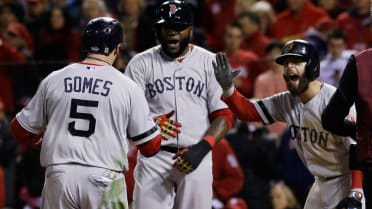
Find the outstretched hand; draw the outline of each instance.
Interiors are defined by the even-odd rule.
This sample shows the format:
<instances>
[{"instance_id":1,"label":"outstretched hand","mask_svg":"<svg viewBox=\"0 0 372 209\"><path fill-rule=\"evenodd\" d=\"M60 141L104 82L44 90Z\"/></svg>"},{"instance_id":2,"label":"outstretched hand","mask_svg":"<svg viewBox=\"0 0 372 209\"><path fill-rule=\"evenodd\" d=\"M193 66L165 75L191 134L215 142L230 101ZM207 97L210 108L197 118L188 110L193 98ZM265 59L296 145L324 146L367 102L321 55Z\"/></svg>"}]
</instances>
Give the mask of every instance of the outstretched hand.
<instances>
[{"instance_id":1,"label":"outstretched hand","mask_svg":"<svg viewBox=\"0 0 372 209\"><path fill-rule=\"evenodd\" d=\"M225 53L217 53L216 57L216 61L212 61L213 66L216 79L224 91L225 91L232 87L235 79L240 72L240 70L232 71L229 61Z\"/></svg>"}]
</instances>

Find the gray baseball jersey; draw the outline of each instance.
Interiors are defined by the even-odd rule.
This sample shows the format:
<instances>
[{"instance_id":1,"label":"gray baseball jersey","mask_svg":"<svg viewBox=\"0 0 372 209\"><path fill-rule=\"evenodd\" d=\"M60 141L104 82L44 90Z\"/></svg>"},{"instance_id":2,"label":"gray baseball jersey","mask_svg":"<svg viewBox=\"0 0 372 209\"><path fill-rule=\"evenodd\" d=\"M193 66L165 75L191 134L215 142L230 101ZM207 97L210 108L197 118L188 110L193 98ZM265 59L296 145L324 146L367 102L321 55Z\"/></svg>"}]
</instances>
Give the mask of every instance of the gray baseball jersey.
<instances>
[{"instance_id":1,"label":"gray baseball jersey","mask_svg":"<svg viewBox=\"0 0 372 209\"><path fill-rule=\"evenodd\" d=\"M298 97L294 97L288 92L283 92L267 98L255 101L254 104L264 124L269 124L275 121L287 122L290 130L291 138L296 141L296 148L300 157L311 173L315 176L329 177L341 175L350 172L348 165L348 152L351 139L346 137L337 136L329 132L322 127L321 118L321 114L334 92L336 88L325 83L318 94L304 105ZM352 109L351 114L355 118L355 109Z\"/></svg>"},{"instance_id":2,"label":"gray baseball jersey","mask_svg":"<svg viewBox=\"0 0 372 209\"><path fill-rule=\"evenodd\" d=\"M288 92L280 93L264 99L255 101L253 103L261 118L264 124L270 124L275 121L282 121L288 124L292 140L295 140L297 152L305 165L315 178L314 183L310 191L304 209L333 209L343 198L347 197L351 189L351 172L349 168L349 154L348 152L350 143L355 143L352 139L335 135L327 131L322 127L321 118L322 113L336 89L332 86L328 84L324 85L318 94L305 104L300 101L298 97L293 96ZM349 117L355 117L355 110L353 107Z\"/></svg>"},{"instance_id":3,"label":"gray baseball jersey","mask_svg":"<svg viewBox=\"0 0 372 209\"><path fill-rule=\"evenodd\" d=\"M150 107L150 112L154 117L174 110L177 112L171 118L182 123L181 132L176 139L172 138L162 141L162 145L176 147L178 142L179 147L186 147L196 144L204 135L210 125L209 118L211 112L228 107L220 98L222 91L215 78L212 65L215 55L201 47L190 45L188 53L180 60L169 58L161 54L159 45L133 57L126 69L125 74L139 84L143 90ZM206 209L211 208L212 202L212 170L211 153L207 154L196 170L186 175L173 168L174 161L172 157L176 154L162 150L150 159L139 155L137 164L135 169L134 208L139 209L170 209L174 208L181 209L187 209L191 208Z\"/></svg>"},{"instance_id":4,"label":"gray baseball jersey","mask_svg":"<svg viewBox=\"0 0 372 209\"><path fill-rule=\"evenodd\" d=\"M127 168L127 158L128 146L127 137L131 138L135 144L141 144L153 138L159 133L149 113L149 108L142 90L131 80L111 66L88 65L83 63L75 63L52 73L42 81L35 95L30 102L16 117L23 128L32 133L37 134L44 132L41 153L41 165L45 167L52 165L72 163L99 167L121 172Z\"/></svg>"},{"instance_id":5,"label":"gray baseball jersey","mask_svg":"<svg viewBox=\"0 0 372 209\"><path fill-rule=\"evenodd\" d=\"M210 124L209 119L209 114L220 109L227 108L226 104L219 99L222 91L217 82L214 75L214 71L211 63L214 58L214 54L200 47L194 45L185 57L182 62L171 60L160 53L160 46L154 47L134 57L130 62L125 70L125 74L136 82L143 90L150 107L150 113L154 116L166 113L172 110L176 110L175 118L172 118L182 123L182 128L181 132L178 136L180 147L186 147L197 143L205 133ZM166 141L162 140L162 145L171 145L177 142L174 140L170 139Z\"/></svg>"}]
</instances>

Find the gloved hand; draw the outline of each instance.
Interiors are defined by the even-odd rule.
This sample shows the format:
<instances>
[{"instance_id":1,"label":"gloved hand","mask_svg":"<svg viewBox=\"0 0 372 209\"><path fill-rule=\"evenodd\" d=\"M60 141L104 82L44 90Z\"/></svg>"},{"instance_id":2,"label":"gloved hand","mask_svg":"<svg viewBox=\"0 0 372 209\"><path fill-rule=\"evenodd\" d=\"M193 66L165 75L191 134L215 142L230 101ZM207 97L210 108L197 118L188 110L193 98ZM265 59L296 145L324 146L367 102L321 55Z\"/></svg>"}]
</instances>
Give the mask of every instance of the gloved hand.
<instances>
[{"instance_id":1,"label":"gloved hand","mask_svg":"<svg viewBox=\"0 0 372 209\"><path fill-rule=\"evenodd\" d=\"M216 56L216 62L212 61L213 66L216 79L224 91L226 91L232 87L234 81L238 74L239 74L240 70L232 71L227 56L223 53L218 53Z\"/></svg>"},{"instance_id":2,"label":"gloved hand","mask_svg":"<svg viewBox=\"0 0 372 209\"><path fill-rule=\"evenodd\" d=\"M356 191L352 191L350 195L342 200L336 207L336 209L362 209L362 202L363 194L360 192Z\"/></svg>"},{"instance_id":3,"label":"gloved hand","mask_svg":"<svg viewBox=\"0 0 372 209\"><path fill-rule=\"evenodd\" d=\"M203 138L203 139L198 142L198 143L194 145L189 148L185 148L176 153L176 155L171 159L177 159L174 165L178 170L184 173L188 174L195 170L203 159L204 157L212 148L213 147L207 139Z\"/></svg>"},{"instance_id":4,"label":"gloved hand","mask_svg":"<svg viewBox=\"0 0 372 209\"><path fill-rule=\"evenodd\" d=\"M168 140L170 136L172 137L176 137L180 132L181 131L180 128L182 125L182 124L176 121L168 119L174 114L175 111L173 110L168 113L154 117L154 120L156 124L160 127L161 131L161 133L160 134L163 139Z\"/></svg>"}]
</instances>

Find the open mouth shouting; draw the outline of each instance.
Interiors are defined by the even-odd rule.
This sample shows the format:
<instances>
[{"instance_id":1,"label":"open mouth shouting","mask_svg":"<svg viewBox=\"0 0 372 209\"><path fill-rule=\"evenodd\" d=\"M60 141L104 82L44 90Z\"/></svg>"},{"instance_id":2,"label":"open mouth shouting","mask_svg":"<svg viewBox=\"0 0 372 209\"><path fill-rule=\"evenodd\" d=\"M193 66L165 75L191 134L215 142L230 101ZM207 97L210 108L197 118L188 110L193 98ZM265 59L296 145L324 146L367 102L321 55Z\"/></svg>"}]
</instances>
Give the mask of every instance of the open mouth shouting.
<instances>
[{"instance_id":1,"label":"open mouth shouting","mask_svg":"<svg viewBox=\"0 0 372 209\"><path fill-rule=\"evenodd\" d=\"M166 42L167 43L167 47L171 50L173 51L174 50L178 50L180 45L180 43L179 39L175 38L168 38Z\"/></svg>"},{"instance_id":2,"label":"open mouth shouting","mask_svg":"<svg viewBox=\"0 0 372 209\"><path fill-rule=\"evenodd\" d=\"M292 73L287 73L289 74L285 74L284 77L288 85L289 84L294 85L298 84L300 77L298 74Z\"/></svg>"}]
</instances>

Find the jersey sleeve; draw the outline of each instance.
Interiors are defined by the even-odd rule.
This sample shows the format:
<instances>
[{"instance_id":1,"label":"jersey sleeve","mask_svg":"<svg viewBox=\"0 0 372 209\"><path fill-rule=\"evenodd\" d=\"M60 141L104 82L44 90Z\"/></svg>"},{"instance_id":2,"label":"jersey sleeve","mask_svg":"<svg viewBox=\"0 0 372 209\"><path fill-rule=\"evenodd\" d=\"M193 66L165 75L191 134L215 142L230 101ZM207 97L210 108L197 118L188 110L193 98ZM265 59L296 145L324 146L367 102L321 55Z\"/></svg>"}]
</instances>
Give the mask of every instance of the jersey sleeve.
<instances>
[{"instance_id":1,"label":"jersey sleeve","mask_svg":"<svg viewBox=\"0 0 372 209\"><path fill-rule=\"evenodd\" d=\"M135 57L131 59L131 60L128 64L125 70L124 74L127 76L141 87L144 92L146 88L145 86L145 82L144 78L145 74L144 71L145 67L145 63L139 58Z\"/></svg>"},{"instance_id":2,"label":"jersey sleeve","mask_svg":"<svg viewBox=\"0 0 372 209\"><path fill-rule=\"evenodd\" d=\"M47 81L47 79L44 79L40 84L36 93L30 101L27 106L22 109L16 116L16 118L20 125L26 130L34 134L39 134L45 129L47 121L46 108Z\"/></svg>"},{"instance_id":3,"label":"jersey sleeve","mask_svg":"<svg viewBox=\"0 0 372 209\"><path fill-rule=\"evenodd\" d=\"M285 117L285 113L287 112L284 107L291 107L291 106L287 100L287 94L285 93L281 93L268 97L267 97L263 99L253 101L253 103L256 109L260 116L262 122L266 125L274 123L275 121L279 121L286 122Z\"/></svg>"},{"instance_id":4,"label":"jersey sleeve","mask_svg":"<svg viewBox=\"0 0 372 209\"><path fill-rule=\"evenodd\" d=\"M139 145L148 141L160 134L160 131L156 125L153 121L153 119L150 114L149 107L144 95L143 91L136 85L131 92L131 109L129 119L128 128L128 132L129 138L133 141L135 145Z\"/></svg>"}]
</instances>

